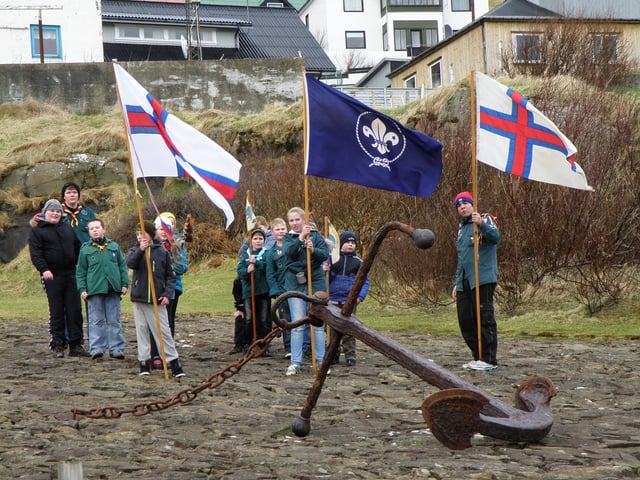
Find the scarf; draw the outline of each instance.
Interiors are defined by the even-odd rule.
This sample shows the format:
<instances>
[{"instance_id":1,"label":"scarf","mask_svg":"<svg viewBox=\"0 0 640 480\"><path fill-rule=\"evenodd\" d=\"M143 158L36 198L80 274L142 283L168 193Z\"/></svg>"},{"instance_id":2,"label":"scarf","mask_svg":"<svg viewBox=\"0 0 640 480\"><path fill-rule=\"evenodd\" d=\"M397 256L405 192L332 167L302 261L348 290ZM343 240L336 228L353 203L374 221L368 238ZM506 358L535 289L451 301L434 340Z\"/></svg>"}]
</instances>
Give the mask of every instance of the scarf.
<instances>
[{"instance_id":1,"label":"scarf","mask_svg":"<svg viewBox=\"0 0 640 480\"><path fill-rule=\"evenodd\" d=\"M83 206L82 204L78 204L76 208L72 209L63 202L63 207L64 213L70 217L70 224L72 228L77 227L79 223L77 216L79 215L81 210L82 210Z\"/></svg>"},{"instance_id":2,"label":"scarf","mask_svg":"<svg viewBox=\"0 0 640 480\"><path fill-rule=\"evenodd\" d=\"M105 237L101 237L103 238L96 239L92 239L90 244L95 247L97 247L101 254L105 247L109 244L109 240Z\"/></svg>"}]
</instances>

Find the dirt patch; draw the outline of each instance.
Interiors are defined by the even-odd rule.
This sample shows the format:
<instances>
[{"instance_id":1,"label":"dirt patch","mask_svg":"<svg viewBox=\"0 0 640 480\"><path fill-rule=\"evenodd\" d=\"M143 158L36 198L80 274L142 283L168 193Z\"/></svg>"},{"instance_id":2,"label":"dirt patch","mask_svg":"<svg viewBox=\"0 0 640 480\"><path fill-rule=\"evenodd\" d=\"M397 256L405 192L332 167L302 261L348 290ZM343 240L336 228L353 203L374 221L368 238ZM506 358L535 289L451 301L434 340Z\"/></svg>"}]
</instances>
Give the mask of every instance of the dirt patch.
<instances>
[{"instance_id":1,"label":"dirt patch","mask_svg":"<svg viewBox=\"0 0 640 480\"><path fill-rule=\"evenodd\" d=\"M640 343L631 341L592 343L500 339L500 368L492 373L461 370L460 365L470 359L461 338L403 334L389 334L396 341L510 404L516 387L528 377L539 374L551 377L559 392L553 400L554 426L540 444L512 444L487 437L475 437L471 449L451 452L432 436L421 417L421 402L437 390L382 355L358 342L358 366L334 365L311 418L311 433L303 439L291 434L291 422L300 411L313 380L309 365L294 378L283 375L289 362L283 358L282 339L273 341L273 357L251 360L238 374L216 389L205 389L191 402L145 416L126 416L114 420L72 419L71 408L132 407L141 403L167 400L186 388L196 387L239 357L226 354L231 348L232 321L227 318L178 320L176 340L187 377L180 382L165 379L160 371L145 379L138 376L133 321L125 321L126 360L73 358L54 359L47 350L47 324L0 323L0 374L2 380L0 411L0 478L54 479L62 461L81 462L85 479L310 479L323 478L386 479L409 478L442 479L597 479L636 478L640 473Z\"/></svg>"}]
</instances>

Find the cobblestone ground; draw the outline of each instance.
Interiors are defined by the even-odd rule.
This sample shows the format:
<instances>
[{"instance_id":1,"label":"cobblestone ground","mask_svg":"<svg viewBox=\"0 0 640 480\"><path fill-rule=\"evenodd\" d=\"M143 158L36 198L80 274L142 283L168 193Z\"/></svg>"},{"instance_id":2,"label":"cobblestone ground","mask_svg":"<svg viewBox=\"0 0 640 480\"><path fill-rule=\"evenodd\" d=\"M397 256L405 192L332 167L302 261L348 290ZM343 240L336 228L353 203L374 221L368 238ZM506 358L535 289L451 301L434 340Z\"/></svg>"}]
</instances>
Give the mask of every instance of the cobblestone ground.
<instances>
[{"instance_id":1,"label":"cobblestone ground","mask_svg":"<svg viewBox=\"0 0 640 480\"><path fill-rule=\"evenodd\" d=\"M281 338L273 341L273 357L252 360L238 374L216 389L205 389L191 402L148 415L105 420L72 417L71 408L122 407L169 399L188 387L196 387L239 357L230 355L232 323L227 317L177 321L177 343L187 376L182 381L166 380L160 371L146 378L138 377L133 323L125 321L125 336L128 341L126 360L74 358L54 359L47 349L47 324L0 323L0 376L2 380L0 411L0 479L56 479L60 462L80 462L85 479L387 479L410 478L441 479L600 479L636 478L640 476L640 342L624 341L593 343L543 341L501 338L501 367L492 373L461 370L460 365L470 359L460 338L392 333L392 339L510 404L515 387L531 375L548 375L559 390L552 402L555 425L540 444L512 444L487 437L475 437L472 448L458 452L447 449L428 432L420 410L422 401L437 390L376 351L358 343L358 366L334 365L311 418L311 435L299 439L291 433L290 424L300 410L313 380L309 365L296 377L286 377Z\"/></svg>"}]
</instances>

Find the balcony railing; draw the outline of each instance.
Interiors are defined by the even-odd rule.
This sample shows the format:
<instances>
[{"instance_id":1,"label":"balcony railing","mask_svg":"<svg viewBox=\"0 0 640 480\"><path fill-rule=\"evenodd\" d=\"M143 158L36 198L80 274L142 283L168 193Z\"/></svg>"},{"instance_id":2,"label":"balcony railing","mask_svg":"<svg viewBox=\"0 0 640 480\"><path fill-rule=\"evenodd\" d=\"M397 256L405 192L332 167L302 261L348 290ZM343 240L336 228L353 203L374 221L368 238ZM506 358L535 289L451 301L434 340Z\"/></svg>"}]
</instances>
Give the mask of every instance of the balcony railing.
<instances>
[{"instance_id":1,"label":"balcony railing","mask_svg":"<svg viewBox=\"0 0 640 480\"><path fill-rule=\"evenodd\" d=\"M375 87L364 87L336 86L340 91L355 98L361 102L375 109L389 109L405 105L416 100L423 98L434 90L419 88L397 88Z\"/></svg>"}]
</instances>

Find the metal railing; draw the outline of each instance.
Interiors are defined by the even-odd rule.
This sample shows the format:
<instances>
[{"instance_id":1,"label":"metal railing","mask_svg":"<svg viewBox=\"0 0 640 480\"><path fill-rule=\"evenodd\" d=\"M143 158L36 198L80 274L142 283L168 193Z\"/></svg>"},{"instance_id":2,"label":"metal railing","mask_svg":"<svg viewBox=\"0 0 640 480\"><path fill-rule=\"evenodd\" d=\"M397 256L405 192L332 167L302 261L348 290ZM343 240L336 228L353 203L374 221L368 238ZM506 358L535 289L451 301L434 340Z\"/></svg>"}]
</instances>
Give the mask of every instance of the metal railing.
<instances>
[{"instance_id":1,"label":"metal railing","mask_svg":"<svg viewBox=\"0 0 640 480\"><path fill-rule=\"evenodd\" d=\"M373 108L380 109L389 109L405 105L416 100L423 98L433 91L429 89L419 88L398 88L376 87L362 87L336 86L335 88L348 95Z\"/></svg>"}]
</instances>

